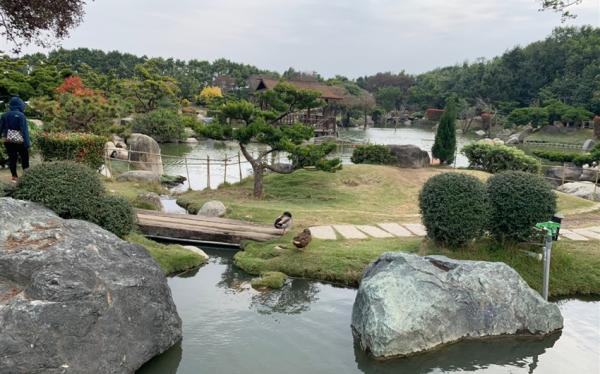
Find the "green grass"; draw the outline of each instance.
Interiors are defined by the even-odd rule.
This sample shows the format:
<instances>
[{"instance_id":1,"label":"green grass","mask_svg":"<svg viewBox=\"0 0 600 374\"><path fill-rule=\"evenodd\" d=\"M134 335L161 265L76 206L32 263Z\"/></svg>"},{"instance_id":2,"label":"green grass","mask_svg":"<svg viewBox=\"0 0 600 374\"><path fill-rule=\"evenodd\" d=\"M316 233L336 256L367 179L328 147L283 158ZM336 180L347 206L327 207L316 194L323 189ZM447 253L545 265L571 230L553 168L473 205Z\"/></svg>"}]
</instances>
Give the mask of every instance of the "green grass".
<instances>
[{"instance_id":1,"label":"green grass","mask_svg":"<svg viewBox=\"0 0 600 374\"><path fill-rule=\"evenodd\" d=\"M551 260L550 295L554 297L592 294L600 296L600 257L597 252L600 245L599 241L576 242L565 239L554 243ZM452 251L435 247L430 241L424 241L422 248L418 254L424 255L433 254L441 254L455 259L503 262L515 269L531 287L541 293L543 278L543 262L529 256L517 247L503 247L483 240L470 248L457 251ZM531 251L541 251L541 246L525 248Z\"/></svg>"},{"instance_id":2,"label":"green grass","mask_svg":"<svg viewBox=\"0 0 600 374\"><path fill-rule=\"evenodd\" d=\"M259 278L255 278L251 280L251 286L256 289L279 289L283 287L287 278L286 274L280 272L266 271L268 272L263 272Z\"/></svg>"},{"instance_id":3,"label":"green grass","mask_svg":"<svg viewBox=\"0 0 600 374\"><path fill-rule=\"evenodd\" d=\"M577 212L582 211L590 210L598 206L598 203L593 201L566 194L561 192L556 191L557 197L557 207L559 212L563 214L572 214Z\"/></svg>"},{"instance_id":4,"label":"green grass","mask_svg":"<svg viewBox=\"0 0 600 374\"><path fill-rule=\"evenodd\" d=\"M154 192L160 195L161 194L168 193L168 190L159 184L157 183L124 182L112 181L108 179L104 179L106 189L109 193L123 197L133 203L137 198L140 193L149 192Z\"/></svg>"},{"instance_id":5,"label":"green grass","mask_svg":"<svg viewBox=\"0 0 600 374\"><path fill-rule=\"evenodd\" d=\"M227 206L227 217L269 224L285 210L292 212L296 224L302 226L337 223L372 223L392 221L399 222L418 222L418 194L422 185L430 177L446 170L437 168L415 169L401 169L388 166L366 165L345 165L343 170L333 173L318 171L301 170L289 175L270 174L265 177L265 195L263 199L257 200L252 197L252 179L248 178L238 184L222 187L216 190L186 192L178 198L178 204L186 208L194 214L207 200L220 200ZM482 172L463 170L457 172L473 174L483 178L487 175Z\"/></svg>"},{"instance_id":6,"label":"green grass","mask_svg":"<svg viewBox=\"0 0 600 374\"><path fill-rule=\"evenodd\" d=\"M559 133L555 134L551 133L547 133L542 130L539 131L530 135L526 139L526 141L540 141L552 143L557 143L574 144L583 145L586 139L594 139L593 129L582 129L578 130L565 133Z\"/></svg>"},{"instance_id":7,"label":"green grass","mask_svg":"<svg viewBox=\"0 0 600 374\"><path fill-rule=\"evenodd\" d=\"M132 243L141 245L146 248L150 254L159 265L166 275L174 274L198 267L207 261L201 256L178 245L165 245L148 239L140 234L132 233L126 237L126 240Z\"/></svg>"},{"instance_id":8,"label":"green grass","mask_svg":"<svg viewBox=\"0 0 600 374\"><path fill-rule=\"evenodd\" d=\"M279 240L265 243L249 243L244 250L237 253L234 258L236 265L248 273L257 275L267 271L278 271L294 277L315 279L353 286L357 286L365 267L383 252L396 251L415 252L419 250L421 238L376 239L349 241L329 241L314 239L306 249L302 251L295 249L291 243L292 234L288 234Z\"/></svg>"}]
</instances>

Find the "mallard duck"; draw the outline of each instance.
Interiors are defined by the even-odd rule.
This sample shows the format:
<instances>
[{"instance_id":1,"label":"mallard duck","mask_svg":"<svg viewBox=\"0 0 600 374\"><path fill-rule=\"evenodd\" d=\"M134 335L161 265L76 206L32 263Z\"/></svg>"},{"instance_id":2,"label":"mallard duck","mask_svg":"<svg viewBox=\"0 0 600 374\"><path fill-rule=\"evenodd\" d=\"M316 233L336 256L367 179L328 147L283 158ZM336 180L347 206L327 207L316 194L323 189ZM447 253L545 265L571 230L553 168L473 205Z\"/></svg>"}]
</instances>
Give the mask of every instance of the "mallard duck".
<instances>
[{"instance_id":1,"label":"mallard duck","mask_svg":"<svg viewBox=\"0 0 600 374\"><path fill-rule=\"evenodd\" d=\"M293 222L291 213L286 211L280 216L276 219L274 223L274 227L278 229L283 229L283 233L285 234L286 230L292 227Z\"/></svg>"},{"instance_id":2,"label":"mallard duck","mask_svg":"<svg viewBox=\"0 0 600 374\"><path fill-rule=\"evenodd\" d=\"M311 241L312 237L311 233L309 229L304 229L303 231L293 238L293 243L296 248L301 249L307 247L308 245Z\"/></svg>"}]
</instances>

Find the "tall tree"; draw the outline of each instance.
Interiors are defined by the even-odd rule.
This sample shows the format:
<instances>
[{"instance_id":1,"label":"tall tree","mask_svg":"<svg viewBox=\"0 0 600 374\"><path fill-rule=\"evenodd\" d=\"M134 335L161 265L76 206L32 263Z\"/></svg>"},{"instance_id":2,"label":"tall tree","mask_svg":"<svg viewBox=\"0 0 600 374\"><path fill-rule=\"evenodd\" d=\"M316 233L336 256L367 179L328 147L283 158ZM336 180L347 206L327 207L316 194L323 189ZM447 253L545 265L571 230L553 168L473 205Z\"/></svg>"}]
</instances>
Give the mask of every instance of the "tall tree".
<instances>
[{"instance_id":1,"label":"tall tree","mask_svg":"<svg viewBox=\"0 0 600 374\"><path fill-rule=\"evenodd\" d=\"M67 36L70 29L76 26L81 22L84 12L85 0L0 0L0 34L6 39L13 44L13 52L18 53L26 45L33 43L45 47L49 46L54 39L62 39Z\"/></svg>"},{"instance_id":2,"label":"tall tree","mask_svg":"<svg viewBox=\"0 0 600 374\"><path fill-rule=\"evenodd\" d=\"M135 104L136 111L146 113L158 108L160 106L164 106L168 107L176 105L179 89L176 80L169 76L161 75L155 61L151 60L143 64L136 66L136 74L134 78L121 81L121 90L123 95L131 100Z\"/></svg>"},{"instance_id":3,"label":"tall tree","mask_svg":"<svg viewBox=\"0 0 600 374\"><path fill-rule=\"evenodd\" d=\"M456 130L455 126L456 116L456 99L452 96L447 102L444 113L441 118L435 137L435 142L432 148L432 153L433 157L439 159L442 164L451 164L454 160L456 149Z\"/></svg>"}]
</instances>

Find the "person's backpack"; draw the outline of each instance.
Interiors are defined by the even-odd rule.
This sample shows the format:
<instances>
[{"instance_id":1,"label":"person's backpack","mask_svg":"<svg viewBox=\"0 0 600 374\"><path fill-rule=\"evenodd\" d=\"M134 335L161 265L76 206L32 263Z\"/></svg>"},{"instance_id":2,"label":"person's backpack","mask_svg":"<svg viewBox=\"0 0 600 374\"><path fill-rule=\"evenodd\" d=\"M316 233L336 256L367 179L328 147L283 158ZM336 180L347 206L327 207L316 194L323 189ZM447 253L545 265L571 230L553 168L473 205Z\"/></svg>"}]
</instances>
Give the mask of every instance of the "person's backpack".
<instances>
[{"instance_id":1,"label":"person's backpack","mask_svg":"<svg viewBox=\"0 0 600 374\"><path fill-rule=\"evenodd\" d=\"M14 130L8 129L7 132L5 140L6 143L20 144L24 144L24 139L22 134L20 130Z\"/></svg>"}]
</instances>

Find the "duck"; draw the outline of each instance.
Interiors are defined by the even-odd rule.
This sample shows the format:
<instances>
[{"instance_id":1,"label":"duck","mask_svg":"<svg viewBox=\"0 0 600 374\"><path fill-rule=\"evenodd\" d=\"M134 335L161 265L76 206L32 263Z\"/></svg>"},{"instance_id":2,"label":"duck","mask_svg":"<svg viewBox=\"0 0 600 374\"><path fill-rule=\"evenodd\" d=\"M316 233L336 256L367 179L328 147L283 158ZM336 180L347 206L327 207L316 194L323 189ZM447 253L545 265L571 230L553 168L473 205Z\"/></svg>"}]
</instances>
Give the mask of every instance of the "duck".
<instances>
[{"instance_id":1,"label":"duck","mask_svg":"<svg viewBox=\"0 0 600 374\"><path fill-rule=\"evenodd\" d=\"M283 234L285 234L287 229L291 228L293 223L292 215L289 211L285 211L282 215L277 218L274 223L274 227L278 229L283 229Z\"/></svg>"},{"instance_id":2,"label":"duck","mask_svg":"<svg viewBox=\"0 0 600 374\"><path fill-rule=\"evenodd\" d=\"M307 247L310 242L311 242L312 238L311 231L308 229L304 229L303 231L293 238L293 243L296 248L301 249Z\"/></svg>"}]
</instances>

